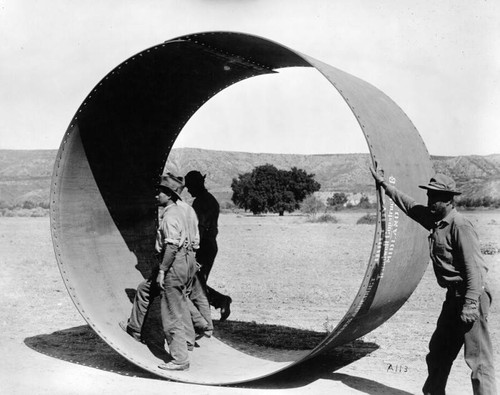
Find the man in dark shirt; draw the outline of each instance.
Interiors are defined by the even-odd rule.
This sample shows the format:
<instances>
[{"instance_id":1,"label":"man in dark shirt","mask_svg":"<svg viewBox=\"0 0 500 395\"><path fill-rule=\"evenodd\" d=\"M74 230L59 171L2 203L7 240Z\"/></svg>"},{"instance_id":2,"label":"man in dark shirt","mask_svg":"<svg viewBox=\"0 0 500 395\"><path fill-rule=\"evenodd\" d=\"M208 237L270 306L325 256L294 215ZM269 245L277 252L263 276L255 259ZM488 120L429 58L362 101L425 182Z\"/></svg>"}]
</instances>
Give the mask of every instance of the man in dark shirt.
<instances>
[{"instance_id":1,"label":"man in dark shirt","mask_svg":"<svg viewBox=\"0 0 500 395\"><path fill-rule=\"evenodd\" d=\"M218 251L218 247L216 239L218 231L219 204L213 195L209 193L205 186L205 176L198 171L191 171L185 175L185 185L189 193L195 198L193 202L192 206L197 215L198 219L200 239L200 246L196 253L196 260L201 265L200 272L200 279L206 287L209 304L220 309L221 316L220 321L226 320L230 314L230 306L232 299L228 296L222 294L207 285L208 278L216 256Z\"/></svg>"},{"instance_id":2,"label":"man in dark shirt","mask_svg":"<svg viewBox=\"0 0 500 395\"><path fill-rule=\"evenodd\" d=\"M426 358L428 369L428 377L423 388L423 394L445 394L445 388L451 367L463 344L464 345L465 361L472 370L471 378L474 394L496 395L495 373L493 363L493 352L487 322L487 318L491 301L491 295L484 285L487 269L481 254L478 237L471 222L455 210L454 203L454 195L460 195L452 178L442 174L436 174L428 184L419 187L427 190L427 206L417 204L413 199L385 181L383 176L370 167L372 174L376 182L404 213L430 231L429 239L431 259L438 284L447 290L446 298L434 333L429 344L429 352ZM389 178L392 184L396 183L393 178Z\"/></svg>"}]
</instances>

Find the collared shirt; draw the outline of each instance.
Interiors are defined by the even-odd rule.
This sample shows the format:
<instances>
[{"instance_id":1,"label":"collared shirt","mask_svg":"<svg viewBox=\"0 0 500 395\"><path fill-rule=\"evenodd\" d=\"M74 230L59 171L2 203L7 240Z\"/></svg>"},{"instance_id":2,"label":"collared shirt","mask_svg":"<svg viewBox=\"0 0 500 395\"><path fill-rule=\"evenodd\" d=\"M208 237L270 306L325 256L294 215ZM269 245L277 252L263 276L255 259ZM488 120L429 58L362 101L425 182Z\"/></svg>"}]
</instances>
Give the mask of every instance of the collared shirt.
<instances>
[{"instance_id":1,"label":"collared shirt","mask_svg":"<svg viewBox=\"0 0 500 395\"><path fill-rule=\"evenodd\" d=\"M211 239L215 239L218 233L218 220L220 208L218 203L214 196L205 190L194 199L192 206L198 218L199 224L199 233L201 239L207 238Z\"/></svg>"},{"instance_id":2,"label":"collared shirt","mask_svg":"<svg viewBox=\"0 0 500 395\"><path fill-rule=\"evenodd\" d=\"M404 213L430 231L429 238L430 254L438 284L442 287L452 287L458 290L463 289L467 298L477 300L482 292L487 270L484 260L481 254L478 236L471 222L453 208L447 216L436 223L430 210L427 206L417 204L414 199L399 191L394 186L386 185L386 193Z\"/></svg>"},{"instance_id":3,"label":"collared shirt","mask_svg":"<svg viewBox=\"0 0 500 395\"><path fill-rule=\"evenodd\" d=\"M188 204L181 200L177 200L177 205L183 209L186 219L186 242L187 246L193 248L195 250L199 248L200 239L198 219L196 214L193 208Z\"/></svg>"},{"instance_id":4,"label":"collared shirt","mask_svg":"<svg viewBox=\"0 0 500 395\"><path fill-rule=\"evenodd\" d=\"M168 244L172 244L179 247L183 245L186 239L185 222L186 222L184 212L176 203L168 204L160 215L156 238L155 248L158 253L163 253L166 245Z\"/></svg>"},{"instance_id":5,"label":"collared shirt","mask_svg":"<svg viewBox=\"0 0 500 395\"><path fill-rule=\"evenodd\" d=\"M194 249L199 248L199 237L198 222L196 214L191 206L181 200L177 200L177 202L167 205L164 210L160 213L159 224L156 239L155 248L158 253L163 253L166 244L172 244L178 247L190 247Z\"/></svg>"}]
</instances>

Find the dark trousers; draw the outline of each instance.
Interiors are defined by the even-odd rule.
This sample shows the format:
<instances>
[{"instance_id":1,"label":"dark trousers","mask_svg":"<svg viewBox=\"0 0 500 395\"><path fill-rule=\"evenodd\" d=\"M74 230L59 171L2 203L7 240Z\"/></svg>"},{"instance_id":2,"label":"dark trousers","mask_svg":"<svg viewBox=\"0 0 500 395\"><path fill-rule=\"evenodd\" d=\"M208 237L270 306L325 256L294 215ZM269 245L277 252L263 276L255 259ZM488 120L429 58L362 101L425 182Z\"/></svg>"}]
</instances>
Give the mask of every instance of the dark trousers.
<instances>
[{"instance_id":1,"label":"dark trousers","mask_svg":"<svg viewBox=\"0 0 500 395\"><path fill-rule=\"evenodd\" d=\"M428 377L423 388L423 394L445 395L445 388L452 365L463 344L465 360L472 371L471 376L473 391L474 395L496 395L495 373L493 363L493 352L487 322L487 318L491 302L491 295L484 290L479 300L479 319L473 323L465 323L461 320L460 316L464 302L464 297L457 296L456 291L449 289L437 323L436 329L429 343L429 352L426 358L428 369Z\"/></svg>"},{"instance_id":2,"label":"dark trousers","mask_svg":"<svg viewBox=\"0 0 500 395\"><path fill-rule=\"evenodd\" d=\"M199 278L205 288L207 295L209 304L216 308L220 308L224 303L227 297L209 286L207 285L208 278L218 251L218 246L215 238L205 238L200 240L200 247L196 253L196 260L201 266L199 273Z\"/></svg>"},{"instance_id":3,"label":"dark trousers","mask_svg":"<svg viewBox=\"0 0 500 395\"><path fill-rule=\"evenodd\" d=\"M210 307L205 289L202 282L201 283L199 272L194 276L189 297L190 302L189 306L191 317L196 332L213 331L213 325L211 317Z\"/></svg>"}]
</instances>

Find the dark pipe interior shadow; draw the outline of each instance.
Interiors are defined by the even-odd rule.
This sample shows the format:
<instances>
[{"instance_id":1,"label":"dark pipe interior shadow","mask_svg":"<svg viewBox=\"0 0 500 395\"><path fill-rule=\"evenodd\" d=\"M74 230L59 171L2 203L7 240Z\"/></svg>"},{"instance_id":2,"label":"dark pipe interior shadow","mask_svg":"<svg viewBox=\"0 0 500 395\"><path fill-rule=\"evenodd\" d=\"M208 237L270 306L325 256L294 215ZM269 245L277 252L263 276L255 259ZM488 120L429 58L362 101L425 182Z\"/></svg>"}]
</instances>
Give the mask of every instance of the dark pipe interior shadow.
<instances>
[{"instance_id":1,"label":"dark pipe interior shadow","mask_svg":"<svg viewBox=\"0 0 500 395\"><path fill-rule=\"evenodd\" d=\"M84 152L101 196L112 219L128 248L137 258L136 268L144 278L148 277L155 262L153 248L156 232L156 223L155 187L173 143L181 130L195 112L211 97L227 87L242 80L255 76L274 73L271 69L259 67L249 62L241 62L222 52L209 50L206 46L186 40L170 43L168 51L146 50L140 54L140 61L126 62L112 72L113 78L106 77L96 88L73 120L78 127ZM290 52L287 57L293 57L295 64L311 66ZM230 69L223 66L231 62Z\"/></svg>"}]
</instances>

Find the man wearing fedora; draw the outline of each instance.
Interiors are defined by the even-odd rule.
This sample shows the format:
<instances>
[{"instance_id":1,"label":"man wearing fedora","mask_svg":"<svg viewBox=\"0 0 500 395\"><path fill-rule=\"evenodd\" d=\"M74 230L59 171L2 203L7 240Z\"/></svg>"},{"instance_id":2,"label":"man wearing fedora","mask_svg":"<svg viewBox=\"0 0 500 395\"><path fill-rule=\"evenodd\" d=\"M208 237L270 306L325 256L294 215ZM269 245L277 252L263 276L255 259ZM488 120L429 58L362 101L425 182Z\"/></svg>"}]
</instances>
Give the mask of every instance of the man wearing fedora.
<instances>
[{"instance_id":1,"label":"man wearing fedora","mask_svg":"<svg viewBox=\"0 0 500 395\"><path fill-rule=\"evenodd\" d=\"M376 182L404 213L420 224L429 231L430 254L437 281L440 286L447 289L446 298L434 332L429 343L429 352L426 358L428 369L428 376L423 388L423 394L445 394L445 388L452 365L463 344L465 360L472 371L471 378L474 394L492 395L496 394L496 387L492 345L488 329L487 318L491 302L491 295L484 285L487 269L481 254L478 237L471 222L454 208L454 196L460 194L453 179L443 174L436 174L427 185L419 185L420 188L427 190L427 206L417 204L415 200L388 184L380 173L370 168L372 175Z\"/></svg>"},{"instance_id":2,"label":"man wearing fedora","mask_svg":"<svg viewBox=\"0 0 500 395\"><path fill-rule=\"evenodd\" d=\"M187 173L185 177L185 184L188 191L194 198L192 206L198 218L199 223L200 243L200 247L196 253L197 262L201 265L200 272L200 279L203 283L205 287L210 305L217 309L220 309L220 321L224 321L230 316L230 306L232 302L231 297L221 293L207 285L208 278L218 251L218 246L216 238L218 233L218 220L220 208L216 198L205 188L205 179L206 175L202 175L199 171L194 170Z\"/></svg>"},{"instance_id":3,"label":"man wearing fedora","mask_svg":"<svg viewBox=\"0 0 500 395\"><path fill-rule=\"evenodd\" d=\"M120 327L135 339L141 342L141 332L145 316L151 300L156 294L161 293L161 312L162 324L172 360L158 367L167 370L187 370L189 366L188 347L193 347L195 335L190 312L190 302L187 297L192 292L193 280L198 269L195 258L194 250L199 247L199 235L197 219L193 209L188 204L182 204L180 194L184 186L181 178L168 173L162 177L158 187L157 203L161 210L156 237L155 249L161 258L158 268L150 279L144 281L139 284L133 304L131 315L127 322L120 322ZM210 325L200 316L202 329ZM205 304L209 314L209 305L203 293Z\"/></svg>"}]
</instances>

